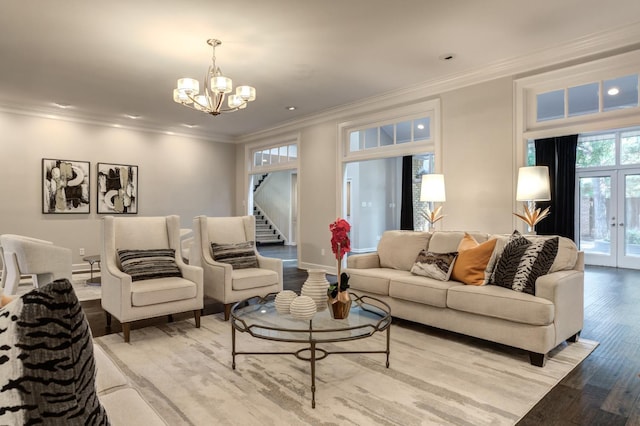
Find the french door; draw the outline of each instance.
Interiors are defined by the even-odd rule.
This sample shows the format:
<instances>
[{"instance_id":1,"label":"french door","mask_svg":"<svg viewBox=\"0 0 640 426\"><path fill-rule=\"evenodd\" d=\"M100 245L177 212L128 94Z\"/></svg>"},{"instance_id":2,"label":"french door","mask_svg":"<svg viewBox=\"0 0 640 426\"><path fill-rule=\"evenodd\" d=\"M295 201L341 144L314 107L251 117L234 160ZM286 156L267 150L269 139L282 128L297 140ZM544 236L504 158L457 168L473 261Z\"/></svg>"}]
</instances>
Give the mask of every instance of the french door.
<instances>
[{"instance_id":1,"label":"french door","mask_svg":"<svg viewBox=\"0 0 640 426\"><path fill-rule=\"evenodd\" d=\"M640 169L619 169L598 171L578 172L576 182L577 206L578 242L579 248L585 252L585 263L594 265L640 269Z\"/></svg>"}]
</instances>

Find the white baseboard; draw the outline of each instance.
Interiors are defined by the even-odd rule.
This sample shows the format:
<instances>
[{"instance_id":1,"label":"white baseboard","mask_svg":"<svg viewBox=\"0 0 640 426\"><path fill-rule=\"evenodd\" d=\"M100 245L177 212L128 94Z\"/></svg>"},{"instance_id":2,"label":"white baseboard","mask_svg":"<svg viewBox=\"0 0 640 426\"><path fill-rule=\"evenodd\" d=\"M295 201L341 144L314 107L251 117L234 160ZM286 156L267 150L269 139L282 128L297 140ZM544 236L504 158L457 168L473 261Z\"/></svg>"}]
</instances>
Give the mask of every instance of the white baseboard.
<instances>
[{"instance_id":1,"label":"white baseboard","mask_svg":"<svg viewBox=\"0 0 640 426\"><path fill-rule=\"evenodd\" d=\"M305 262L299 262L298 267L300 269L306 270L311 269L323 269L327 271L327 274L336 275L337 271L337 266L330 266Z\"/></svg>"}]
</instances>

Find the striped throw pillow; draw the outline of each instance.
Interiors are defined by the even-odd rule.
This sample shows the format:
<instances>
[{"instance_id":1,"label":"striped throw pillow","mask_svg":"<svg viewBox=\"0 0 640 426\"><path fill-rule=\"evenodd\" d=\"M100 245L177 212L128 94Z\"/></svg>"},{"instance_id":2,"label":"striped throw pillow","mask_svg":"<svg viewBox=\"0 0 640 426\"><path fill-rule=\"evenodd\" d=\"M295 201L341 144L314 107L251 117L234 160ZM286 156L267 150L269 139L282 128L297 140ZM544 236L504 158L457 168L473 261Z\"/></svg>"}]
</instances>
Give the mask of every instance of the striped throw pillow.
<instances>
[{"instance_id":1,"label":"striped throw pillow","mask_svg":"<svg viewBox=\"0 0 640 426\"><path fill-rule=\"evenodd\" d=\"M537 239L532 242L527 239L518 232L514 231L503 251L492 276L492 284L535 295L535 282L537 278L547 273L552 265L558 250L559 241L558 237L547 239Z\"/></svg>"},{"instance_id":2,"label":"striped throw pillow","mask_svg":"<svg viewBox=\"0 0 640 426\"><path fill-rule=\"evenodd\" d=\"M181 272L175 261L175 249L155 249L139 250L123 249L118 251L118 255L121 267L121 270L132 277L132 281L136 281L169 277L182 277Z\"/></svg>"},{"instance_id":3,"label":"striped throw pillow","mask_svg":"<svg viewBox=\"0 0 640 426\"><path fill-rule=\"evenodd\" d=\"M0 310L0 425L109 425L107 415L97 396L95 381L96 366L93 351L92 337L88 323L69 280L63 279L33 290L17 298Z\"/></svg>"},{"instance_id":4,"label":"striped throw pillow","mask_svg":"<svg viewBox=\"0 0 640 426\"><path fill-rule=\"evenodd\" d=\"M212 255L215 261L225 263L231 264L234 269L258 268L258 264L254 246L254 241L247 241L247 242L224 244L211 243L212 251Z\"/></svg>"}]
</instances>

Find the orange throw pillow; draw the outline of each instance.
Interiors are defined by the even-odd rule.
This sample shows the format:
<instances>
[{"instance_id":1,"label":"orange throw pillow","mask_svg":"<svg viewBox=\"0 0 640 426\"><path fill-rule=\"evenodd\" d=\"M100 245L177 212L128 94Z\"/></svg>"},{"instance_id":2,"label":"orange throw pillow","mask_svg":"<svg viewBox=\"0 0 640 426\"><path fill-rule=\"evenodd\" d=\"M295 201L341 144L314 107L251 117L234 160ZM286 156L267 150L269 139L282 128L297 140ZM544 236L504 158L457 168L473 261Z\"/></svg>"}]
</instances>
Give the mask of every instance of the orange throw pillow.
<instances>
[{"instance_id":1,"label":"orange throw pillow","mask_svg":"<svg viewBox=\"0 0 640 426\"><path fill-rule=\"evenodd\" d=\"M470 235L465 233L465 235L458 247L458 256L454 264L451 279L470 285L483 285L485 278L485 270L495 248L497 239L492 239L480 244Z\"/></svg>"}]
</instances>

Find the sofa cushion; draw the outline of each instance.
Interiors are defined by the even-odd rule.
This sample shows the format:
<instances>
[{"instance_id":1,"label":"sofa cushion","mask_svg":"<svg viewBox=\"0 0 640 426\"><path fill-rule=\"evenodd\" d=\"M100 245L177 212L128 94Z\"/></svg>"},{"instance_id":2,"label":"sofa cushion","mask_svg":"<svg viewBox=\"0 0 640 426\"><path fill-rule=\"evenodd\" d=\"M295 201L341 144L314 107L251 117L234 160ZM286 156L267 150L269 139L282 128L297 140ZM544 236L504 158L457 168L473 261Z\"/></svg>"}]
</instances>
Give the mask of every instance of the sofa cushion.
<instances>
[{"instance_id":1,"label":"sofa cushion","mask_svg":"<svg viewBox=\"0 0 640 426\"><path fill-rule=\"evenodd\" d=\"M0 310L0 424L32 424L97 425L108 424L107 414L97 398L95 378L95 365L91 332L83 311L69 281L65 279L56 281L39 289L35 289L11 302Z\"/></svg>"},{"instance_id":2,"label":"sofa cushion","mask_svg":"<svg viewBox=\"0 0 640 426\"><path fill-rule=\"evenodd\" d=\"M447 296L447 307L457 310L480 315L493 317L516 322L533 325L548 325L554 322L554 304L546 299L496 286L471 286L459 285L449 288Z\"/></svg>"},{"instance_id":3,"label":"sofa cushion","mask_svg":"<svg viewBox=\"0 0 640 426\"><path fill-rule=\"evenodd\" d=\"M396 298L438 307L445 308L447 303L447 291L450 287L461 285L454 281L443 281L426 277L411 275L395 278L390 280L389 291L389 296Z\"/></svg>"},{"instance_id":4,"label":"sofa cushion","mask_svg":"<svg viewBox=\"0 0 640 426\"><path fill-rule=\"evenodd\" d=\"M279 280L279 275L276 271L260 268L246 268L242 269L234 269L231 276L232 282L232 289L236 291L268 286L278 284Z\"/></svg>"},{"instance_id":5,"label":"sofa cushion","mask_svg":"<svg viewBox=\"0 0 640 426\"><path fill-rule=\"evenodd\" d=\"M186 279L175 277L169 277L167 278L159 278L133 282L131 286L131 302L133 306L147 306L161 303L174 302L180 300L191 299L196 297L197 291L197 287L195 282Z\"/></svg>"},{"instance_id":6,"label":"sofa cushion","mask_svg":"<svg viewBox=\"0 0 640 426\"><path fill-rule=\"evenodd\" d=\"M212 256L215 261L225 263L231 264L234 270L235 269L258 268L258 263L253 241L247 241L243 242L223 244L211 243L212 252Z\"/></svg>"},{"instance_id":7,"label":"sofa cushion","mask_svg":"<svg viewBox=\"0 0 640 426\"><path fill-rule=\"evenodd\" d=\"M392 230L384 232L379 242L377 249L381 267L407 271L411 269L419 252L427 247L431 234L425 232Z\"/></svg>"},{"instance_id":8,"label":"sofa cushion","mask_svg":"<svg viewBox=\"0 0 640 426\"><path fill-rule=\"evenodd\" d=\"M458 252L448 253L433 253L425 250L421 250L410 272L416 275L432 278L442 281L447 281L450 277L454 262Z\"/></svg>"},{"instance_id":9,"label":"sofa cushion","mask_svg":"<svg viewBox=\"0 0 640 426\"><path fill-rule=\"evenodd\" d=\"M491 239L480 244L469 234L465 235L459 246L459 252L451 274L452 279L469 285L485 285L485 271L496 246L496 239Z\"/></svg>"},{"instance_id":10,"label":"sofa cushion","mask_svg":"<svg viewBox=\"0 0 640 426\"><path fill-rule=\"evenodd\" d=\"M558 237L547 239L539 238L532 242L522 236L516 230L505 247L492 276L492 284L535 295L535 282L538 277L547 273L554 262L558 248Z\"/></svg>"},{"instance_id":11,"label":"sofa cushion","mask_svg":"<svg viewBox=\"0 0 640 426\"><path fill-rule=\"evenodd\" d=\"M351 289L356 290L360 290L376 294L388 296L389 294L389 284L392 279L403 277L410 277L413 275L408 271L399 270L388 268L354 269L348 268L343 271L349 275L349 284Z\"/></svg>"},{"instance_id":12,"label":"sofa cushion","mask_svg":"<svg viewBox=\"0 0 640 426\"><path fill-rule=\"evenodd\" d=\"M428 248L429 251L437 253L445 253L458 251L458 247L465 235L465 232L451 231L435 231L431 237ZM471 232L468 234L472 235L475 240L480 243L487 241L489 235L482 233L475 233Z\"/></svg>"},{"instance_id":13,"label":"sofa cushion","mask_svg":"<svg viewBox=\"0 0 640 426\"><path fill-rule=\"evenodd\" d=\"M181 272L176 263L175 258L175 250L171 249L145 249L141 250L123 249L117 250L121 270L131 276L132 281L138 281L166 277L182 277Z\"/></svg>"}]
</instances>

